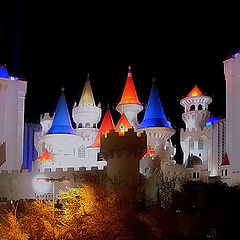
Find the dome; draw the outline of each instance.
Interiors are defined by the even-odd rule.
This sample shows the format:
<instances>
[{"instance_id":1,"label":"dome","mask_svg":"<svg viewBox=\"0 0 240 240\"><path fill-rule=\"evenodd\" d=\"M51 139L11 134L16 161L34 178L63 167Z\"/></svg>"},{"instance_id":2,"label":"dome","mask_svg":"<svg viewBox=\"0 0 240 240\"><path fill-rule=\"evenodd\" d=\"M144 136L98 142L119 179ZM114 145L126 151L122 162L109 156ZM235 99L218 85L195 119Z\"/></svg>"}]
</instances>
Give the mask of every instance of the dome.
<instances>
[{"instance_id":1,"label":"dome","mask_svg":"<svg viewBox=\"0 0 240 240\"><path fill-rule=\"evenodd\" d=\"M213 124L214 123L218 122L220 119L221 118L215 117L209 117L206 122L206 126L209 126Z\"/></svg>"},{"instance_id":2,"label":"dome","mask_svg":"<svg viewBox=\"0 0 240 240\"><path fill-rule=\"evenodd\" d=\"M202 160L198 157L194 155L191 155L191 162L193 166L196 165L202 165Z\"/></svg>"}]
</instances>

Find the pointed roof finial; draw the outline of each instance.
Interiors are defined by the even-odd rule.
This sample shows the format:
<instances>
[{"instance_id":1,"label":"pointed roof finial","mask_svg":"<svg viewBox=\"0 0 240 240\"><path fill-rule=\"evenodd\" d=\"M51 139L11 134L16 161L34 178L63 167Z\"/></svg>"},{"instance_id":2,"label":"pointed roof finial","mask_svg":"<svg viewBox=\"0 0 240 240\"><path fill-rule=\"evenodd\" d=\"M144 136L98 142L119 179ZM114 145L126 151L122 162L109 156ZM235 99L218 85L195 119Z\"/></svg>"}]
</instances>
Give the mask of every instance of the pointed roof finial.
<instances>
[{"instance_id":1,"label":"pointed roof finial","mask_svg":"<svg viewBox=\"0 0 240 240\"><path fill-rule=\"evenodd\" d=\"M154 77L152 77L152 84L154 85L156 82L156 78Z\"/></svg>"},{"instance_id":2,"label":"pointed roof finial","mask_svg":"<svg viewBox=\"0 0 240 240\"><path fill-rule=\"evenodd\" d=\"M128 67L128 77L132 77L131 68L130 64Z\"/></svg>"},{"instance_id":3,"label":"pointed roof finial","mask_svg":"<svg viewBox=\"0 0 240 240\"><path fill-rule=\"evenodd\" d=\"M91 74L87 73L87 81L90 81L90 75Z\"/></svg>"},{"instance_id":4,"label":"pointed roof finial","mask_svg":"<svg viewBox=\"0 0 240 240\"><path fill-rule=\"evenodd\" d=\"M66 89L62 86L61 88L62 94L63 96L64 94L64 90Z\"/></svg>"}]
</instances>

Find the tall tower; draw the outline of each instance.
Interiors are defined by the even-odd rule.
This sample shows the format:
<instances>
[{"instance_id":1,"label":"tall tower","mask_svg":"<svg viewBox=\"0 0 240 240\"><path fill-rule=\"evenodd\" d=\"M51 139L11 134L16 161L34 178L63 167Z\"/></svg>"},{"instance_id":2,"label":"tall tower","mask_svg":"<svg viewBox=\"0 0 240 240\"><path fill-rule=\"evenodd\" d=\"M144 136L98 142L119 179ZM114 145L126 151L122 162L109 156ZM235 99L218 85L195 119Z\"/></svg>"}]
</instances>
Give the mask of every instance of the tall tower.
<instances>
[{"instance_id":1,"label":"tall tower","mask_svg":"<svg viewBox=\"0 0 240 240\"><path fill-rule=\"evenodd\" d=\"M240 96L240 55L236 53L233 57L223 62L224 64L224 71L226 82L226 151L228 155L231 166L231 171L235 171L240 170L240 149L239 145L240 139L240 126L239 122L240 116L240 110L239 106Z\"/></svg>"},{"instance_id":2,"label":"tall tower","mask_svg":"<svg viewBox=\"0 0 240 240\"><path fill-rule=\"evenodd\" d=\"M181 145L184 155L182 160L186 163L189 154L193 154L201 159L205 169L211 170L211 175L217 175L218 168L217 163L213 163L212 152L212 139L213 135L212 130L212 126L206 127L206 121L209 119L210 113L208 110L208 105L212 102L212 98L203 94L196 84L188 95L181 100L180 103L184 108L184 113L182 114L182 118L186 125L185 130L181 129L180 137ZM211 125L210 123L207 125Z\"/></svg>"},{"instance_id":3,"label":"tall tower","mask_svg":"<svg viewBox=\"0 0 240 240\"><path fill-rule=\"evenodd\" d=\"M18 80L18 79L9 77L6 67L2 66L0 69L0 147L4 146L5 152L3 159L0 159L0 170L20 170L23 162L23 144L24 122L24 118L25 96L27 88L27 82Z\"/></svg>"},{"instance_id":4,"label":"tall tower","mask_svg":"<svg viewBox=\"0 0 240 240\"><path fill-rule=\"evenodd\" d=\"M121 113L121 116L124 113L132 127L137 128L139 124L138 123L137 119L137 115L141 110L142 112L143 108L141 104L138 99L138 98L134 84L131 71L131 67L129 65L129 69L127 79L122 96L121 100L118 105L117 104L116 110Z\"/></svg>"},{"instance_id":5,"label":"tall tower","mask_svg":"<svg viewBox=\"0 0 240 240\"><path fill-rule=\"evenodd\" d=\"M186 129L189 129L189 131L193 130L197 130L204 127L207 119L209 118L210 114L208 110L208 105L212 102L212 98L203 94L203 92L195 85L191 92L184 98L180 101L180 103L184 108L184 113L182 114L182 118L186 125Z\"/></svg>"},{"instance_id":6,"label":"tall tower","mask_svg":"<svg viewBox=\"0 0 240 240\"><path fill-rule=\"evenodd\" d=\"M158 92L158 91L154 83L153 83L148 102L143 121L142 122L139 126L138 129L143 130L145 130L147 134L148 145L150 149L155 150L157 147L166 148L166 146L167 142L170 138L175 132L175 130L171 127L169 122L166 119L160 98Z\"/></svg>"},{"instance_id":7,"label":"tall tower","mask_svg":"<svg viewBox=\"0 0 240 240\"><path fill-rule=\"evenodd\" d=\"M101 118L101 108L98 106L96 106L89 78L89 74L88 73L87 79L85 83L81 97L78 105L73 107L72 113L74 122L76 123L77 129L84 128L97 128L97 125Z\"/></svg>"}]
</instances>

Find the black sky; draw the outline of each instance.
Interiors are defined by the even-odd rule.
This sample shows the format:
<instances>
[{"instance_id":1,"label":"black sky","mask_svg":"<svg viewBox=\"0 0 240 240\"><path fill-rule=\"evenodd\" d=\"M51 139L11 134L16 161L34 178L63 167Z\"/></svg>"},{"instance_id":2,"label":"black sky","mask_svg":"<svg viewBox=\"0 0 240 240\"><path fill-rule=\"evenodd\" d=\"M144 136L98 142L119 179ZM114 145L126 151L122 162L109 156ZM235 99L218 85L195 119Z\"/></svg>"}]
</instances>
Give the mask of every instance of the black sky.
<instances>
[{"instance_id":1,"label":"black sky","mask_svg":"<svg viewBox=\"0 0 240 240\"><path fill-rule=\"evenodd\" d=\"M235 7L224 5L223 7L206 5L187 5L169 2L168 6L156 5L146 2L134 4L128 2L102 3L82 3L70 1L22 1L22 19L21 44L20 69L28 84L28 91L26 97L26 111L25 118L26 122L39 122L39 115L45 112L54 112L60 93L61 86L65 86L65 94L70 110L74 102L79 100L88 73L90 73L90 78L96 102L101 102L104 110L108 103L114 108L120 99L127 76L128 66L132 66L133 77L140 101L146 105L151 87L151 78L156 76L156 82L166 115L177 130L184 125L181 119L182 109L178 101L197 84L201 90L214 97L210 109L213 115L225 117L225 83L223 71L223 62L230 52L234 53L238 51L240 47L239 23L237 15L233 13ZM14 7L17 0L1 2L1 33L0 42L2 47L0 51L0 64L7 64L9 72L14 74L14 41L16 30L16 14ZM112 109L113 116L116 123L119 114ZM139 117L139 121L143 117L143 113Z\"/></svg>"}]
</instances>

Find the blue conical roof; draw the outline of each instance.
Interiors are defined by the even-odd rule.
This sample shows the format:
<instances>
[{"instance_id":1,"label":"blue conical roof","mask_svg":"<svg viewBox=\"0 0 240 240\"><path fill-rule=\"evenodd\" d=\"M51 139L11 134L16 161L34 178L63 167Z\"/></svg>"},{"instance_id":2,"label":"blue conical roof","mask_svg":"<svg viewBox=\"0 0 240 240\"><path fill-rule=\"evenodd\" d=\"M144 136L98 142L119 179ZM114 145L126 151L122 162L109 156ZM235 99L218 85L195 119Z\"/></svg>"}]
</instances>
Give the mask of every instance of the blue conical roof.
<instances>
[{"instance_id":1,"label":"blue conical roof","mask_svg":"<svg viewBox=\"0 0 240 240\"><path fill-rule=\"evenodd\" d=\"M47 134L75 134L75 130L72 127L72 126L68 110L64 94L62 94L59 99L56 110L54 116L51 128L48 130Z\"/></svg>"},{"instance_id":2,"label":"blue conical roof","mask_svg":"<svg viewBox=\"0 0 240 240\"><path fill-rule=\"evenodd\" d=\"M144 128L155 127L164 127L171 128L170 124L167 122L163 109L158 92L158 91L155 85L153 84L148 102L146 111L145 112L144 119L140 125L139 125L138 129Z\"/></svg>"},{"instance_id":3,"label":"blue conical roof","mask_svg":"<svg viewBox=\"0 0 240 240\"><path fill-rule=\"evenodd\" d=\"M0 66L0 77L3 78L9 78L8 72L6 67L4 66Z\"/></svg>"}]
</instances>

